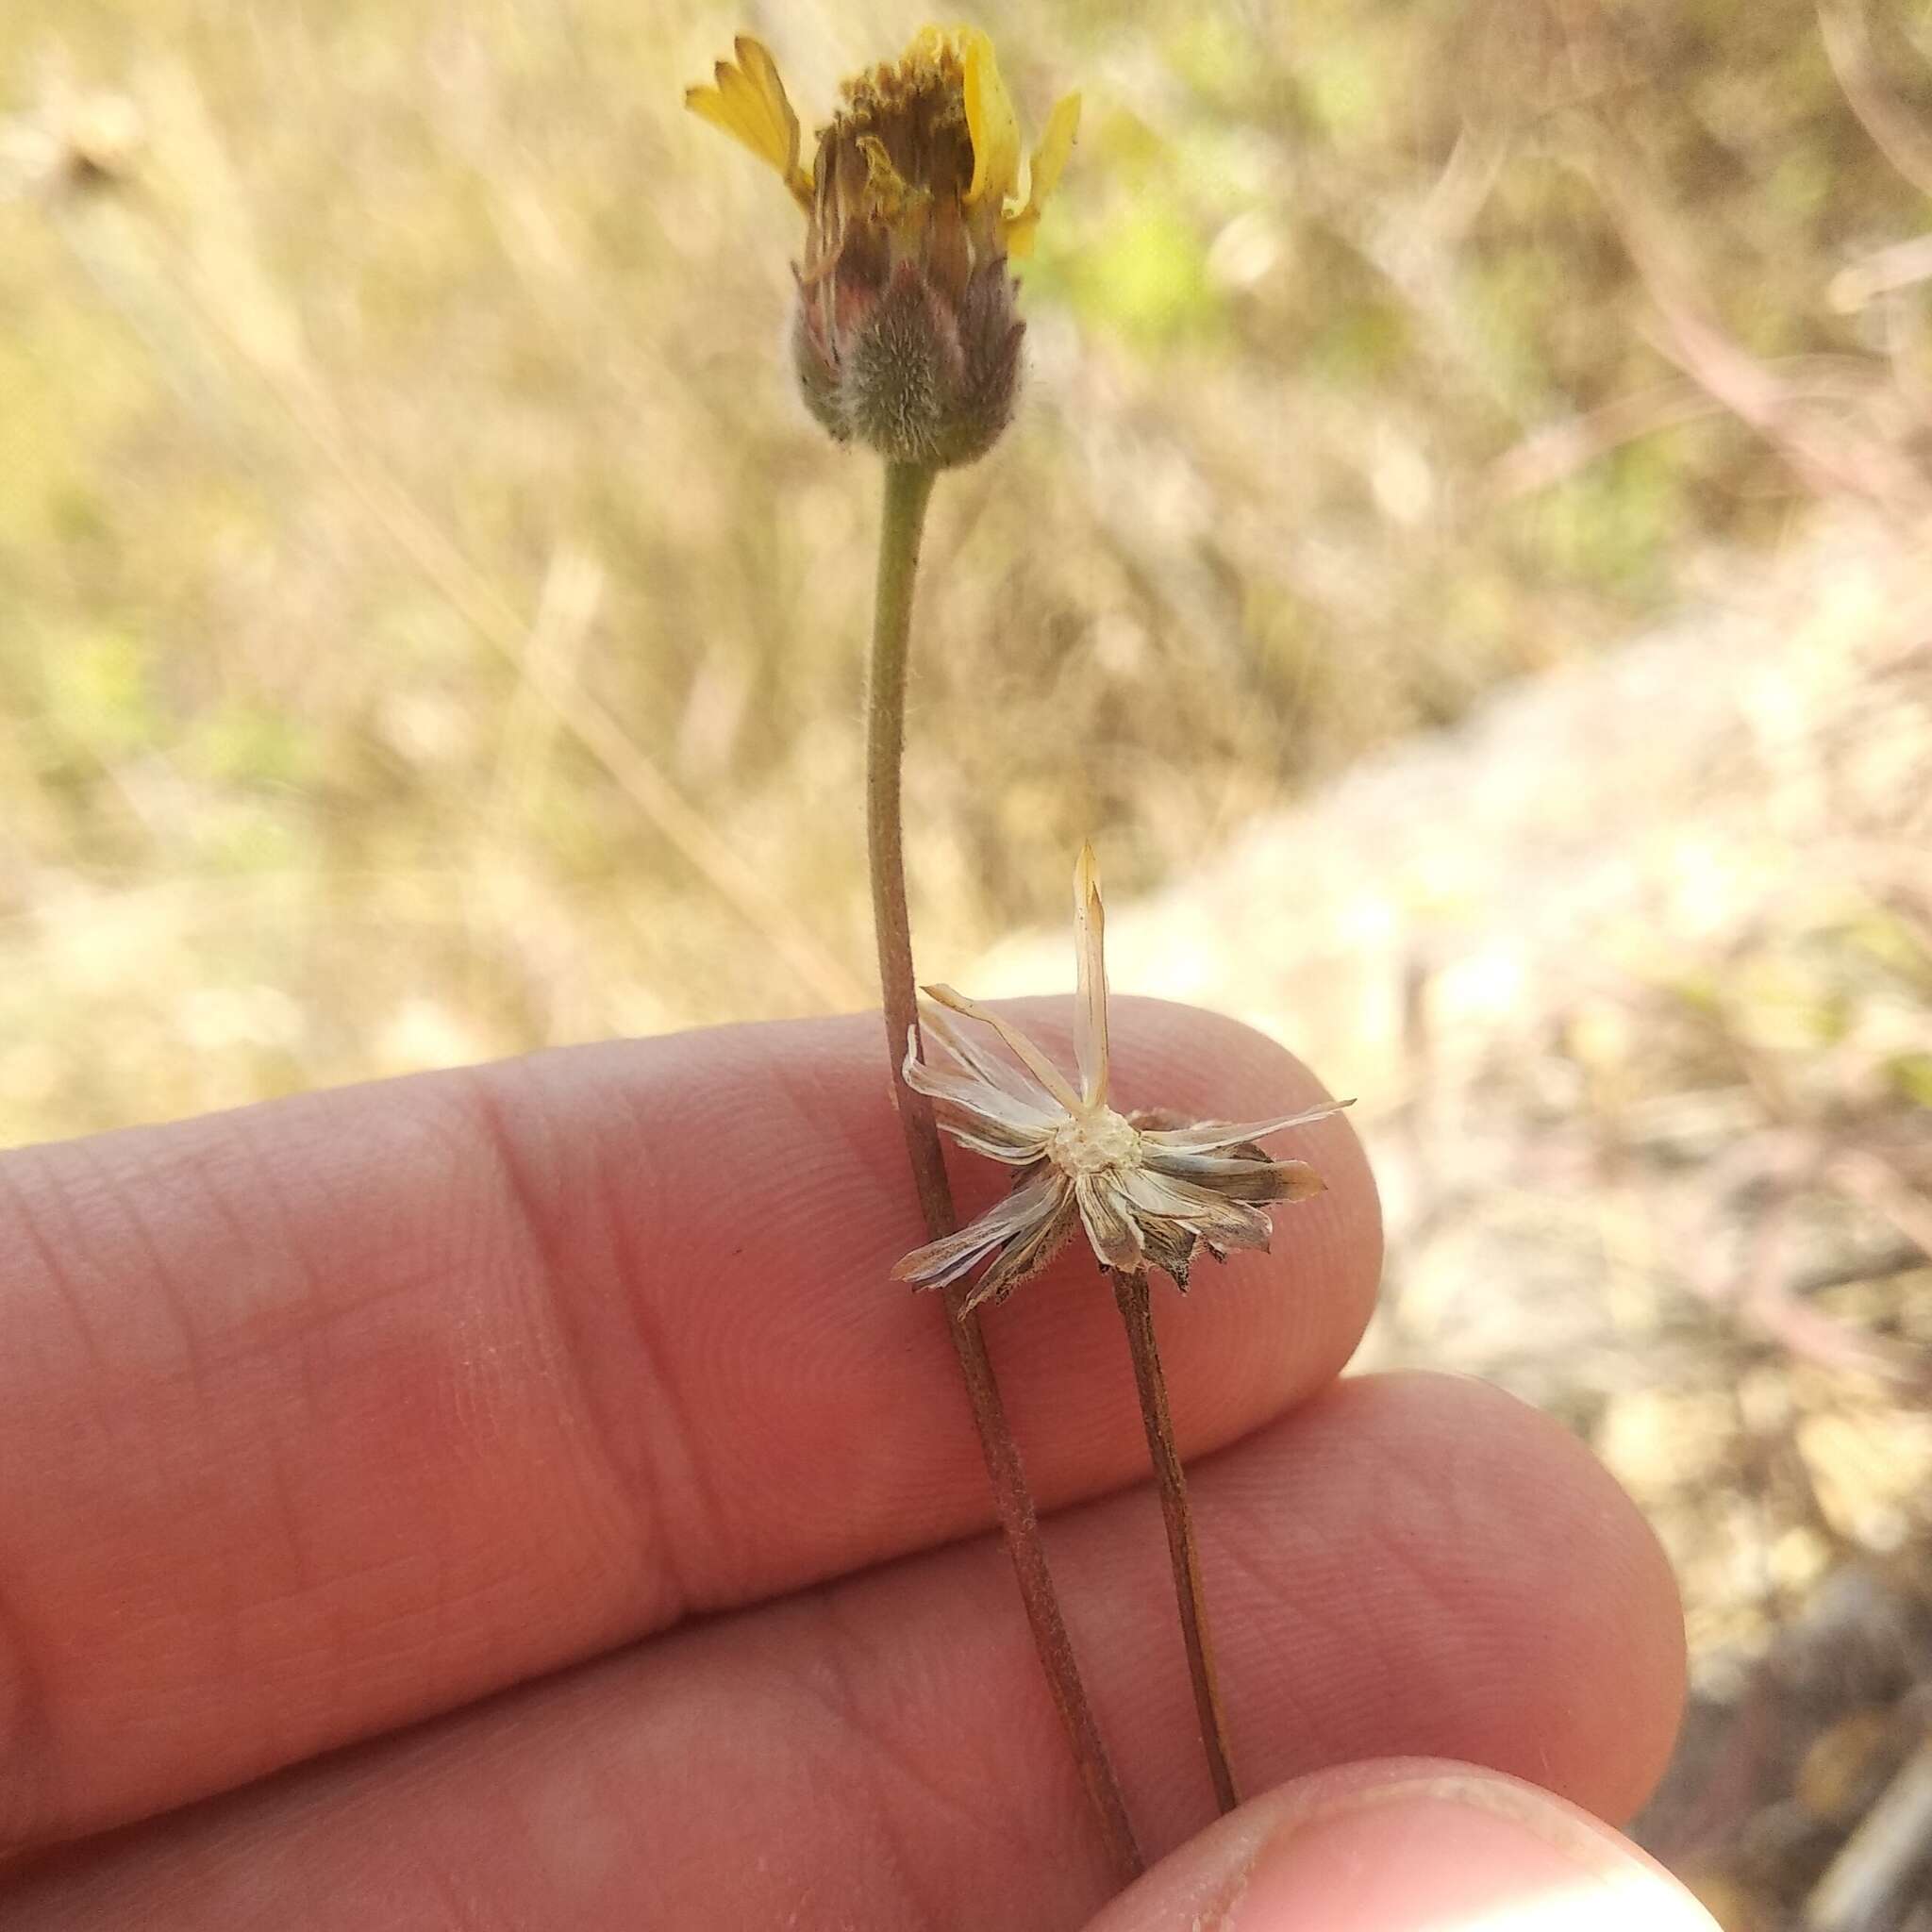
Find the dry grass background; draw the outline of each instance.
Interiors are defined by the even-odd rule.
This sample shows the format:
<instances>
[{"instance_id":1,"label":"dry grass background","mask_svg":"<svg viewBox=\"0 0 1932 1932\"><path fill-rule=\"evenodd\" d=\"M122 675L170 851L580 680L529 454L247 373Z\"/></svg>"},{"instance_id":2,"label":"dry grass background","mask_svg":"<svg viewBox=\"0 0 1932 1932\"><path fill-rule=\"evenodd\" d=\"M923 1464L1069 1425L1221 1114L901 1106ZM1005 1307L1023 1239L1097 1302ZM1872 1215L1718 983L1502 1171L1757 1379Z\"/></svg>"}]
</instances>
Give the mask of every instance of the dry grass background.
<instances>
[{"instance_id":1,"label":"dry grass background","mask_svg":"<svg viewBox=\"0 0 1932 1932\"><path fill-rule=\"evenodd\" d=\"M1819 1642L1848 1654L1847 1593L1913 1628L1926 1597L1924 1409L1932 984L1923 539L1931 518L1932 16L1880 0L1485 0L1463 8L1324 0L1055 5L982 8L1033 123L1065 84L1086 89L1084 140L1026 278L1031 388L1015 431L938 496L922 612L908 798L916 924L927 960L962 962L1059 911L1069 851L1094 832L1122 907L1141 894L1187 941L1122 978L1214 994L1361 1083L1401 1237L1383 1358L1449 1358L1504 1374L1590 1435L1656 1513L1685 1570L1707 1710L1661 1829L1736 1927L1783 1924L1924 1731L1922 1632L1739 1770L1734 1730ZM778 353L797 218L771 179L676 105L740 25L772 41L808 119L915 18L871 4L687 10L641 0L11 0L0 46L0 1142L65 1134L567 1040L864 1004L870 965L858 812L861 651L876 477L822 441L789 394ZM1441 905L1518 909L1632 855L1630 801L1656 793L1716 841L1662 892L1622 898L1614 979L1574 971L1605 929L1590 903L1517 948L1496 1026L1442 963ZM1643 765L1644 720L1688 712L1729 748L1692 793ZM1496 734L1486 698L1536 673L1584 681L1582 704ZM1672 615L1675 652L1602 739L1624 641ZM1524 1284L1473 1344L1440 1315L1485 1268ZM1857 1721L1862 1779L1799 1775L1813 1745ZM1331 990L1356 974L1389 993L1368 1053ZM1813 1924L1919 1924L1907 1877L1873 1915ZM1299 930L1324 935L1328 978L1285 973ZM1586 1343L1536 1326L1551 1305L1590 1309ZM1513 835L1546 810L1571 830L1555 855Z\"/></svg>"}]
</instances>

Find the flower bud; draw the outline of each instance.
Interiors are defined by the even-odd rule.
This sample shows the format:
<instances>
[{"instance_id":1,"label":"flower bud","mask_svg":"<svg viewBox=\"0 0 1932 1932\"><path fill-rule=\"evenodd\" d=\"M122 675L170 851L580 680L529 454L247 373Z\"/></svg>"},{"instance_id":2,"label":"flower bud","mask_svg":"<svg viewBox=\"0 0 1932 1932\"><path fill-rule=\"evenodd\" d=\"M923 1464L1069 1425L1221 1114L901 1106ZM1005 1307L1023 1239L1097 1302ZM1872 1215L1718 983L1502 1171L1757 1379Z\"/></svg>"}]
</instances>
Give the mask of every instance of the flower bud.
<instances>
[{"instance_id":1,"label":"flower bud","mask_svg":"<svg viewBox=\"0 0 1932 1932\"><path fill-rule=\"evenodd\" d=\"M767 50L747 36L737 42L738 62L718 62L716 86L688 91L687 105L742 142L778 171L808 216L791 343L803 395L813 416L838 440L863 442L891 461L943 468L974 460L991 447L1009 420L1018 383L1022 332L1008 259L1029 250L1042 200L1058 179L1077 126L1078 97L1060 102L1029 165L987 35L974 28L923 29L898 63L884 63L843 85L841 109L820 133L813 166L803 167L798 125Z\"/></svg>"},{"instance_id":2,"label":"flower bud","mask_svg":"<svg viewBox=\"0 0 1932 1932\"><path fill-rule=\"evenodd\" d=\"M974 270L958 299L909 259L896 266L882 291L834 275L832 299L816 303L802 282L792 343L802 392L815 418L838 440L866 442L890 460L945 467L970 462L990 449L1008 422L1017 387L1024 325L1013 311L1014 284L999 259Z\"/></svg>"}]
</instances>

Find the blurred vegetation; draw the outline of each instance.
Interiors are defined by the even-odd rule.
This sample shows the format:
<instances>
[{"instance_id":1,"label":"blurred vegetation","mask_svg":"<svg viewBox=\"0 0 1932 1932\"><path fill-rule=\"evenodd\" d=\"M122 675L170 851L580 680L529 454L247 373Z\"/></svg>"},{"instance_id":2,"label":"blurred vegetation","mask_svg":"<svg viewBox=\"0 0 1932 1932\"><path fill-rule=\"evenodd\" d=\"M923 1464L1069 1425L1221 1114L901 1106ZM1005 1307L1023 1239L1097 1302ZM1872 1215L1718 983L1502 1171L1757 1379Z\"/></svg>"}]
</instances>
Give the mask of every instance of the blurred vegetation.
<instances>
[{"instance_id":1,"label":"blurred vegetation","mask_svg":"<svg viewBox=\"0 0 1932 1932\"><path fill-rule=\"evenodd\" d=\"M17 0L0 15L0 1138L58 1133L548 1041L862 1002L868 957L856 828L857 707L875 481L865 459L825 447L789 393L779 354L797 216L756 166L677 107L740 19L635 4ZM1714 399L1664 340L1619 194L1688 242L1705 297L1734 339L1834 408L1867 409L1895 354L1874 309L1835 313L1824 291L1855 257L1920 232L1924 203L1854 118L1807 1L1500 0L1454 9L1351 0L1114 10L1068 1L988 15L1033 119L1065 82L1087 91L1083 145L1026 279L1033 379L1019 428L941 494L924 605L911 798L916 909L928 956L950 958L1057 903L1066 849L1098 831L1123 891L1201 862L1231 827L1380 741L1454 718L1496 680L1604 647L1685 594L1714 552L1777 541L1814 481ZM809 120L844 72L903 38L910 18L856 6L758 17ZM1932 68L1905 59L1922 16L1874 23L1926 107Z\"/></svg>"},{"instance_id":2,"label":"blurred vegetation","mask_svg":"<svg viewBox=\"0 0 1932 1932\"><path fill-rule=\"evenodd\" d=\"M772 42L809 124L844 73L900 45L917 17L865 4L691 11L639 0L12 0L0 13L0 1144L567 1040L868 1003L871 953L859 838L860 690L877 475L824 442L790 392L782 350L798 216L765 171L679 109L679 92L747 25ZM1024 275L1031 380L1016 429L938 494L920 617L908 808L916 932L948 974L1015 925L1058 918L1068 852L1095 833L1123 908L1141 888L1213 874L1234 835L1368 755L1456 721L1507 680L1605 655L1669 612L1715 623L1829 510L1882 526L1907 558L1932 527L1932 12L1906 0L1232 0L1219 7L1052 0L983 9L1031 125L1065 86L1085 90L1083 140ZM1723 879L1608 1001L1550 983L1509 1004L1558 1017L1485 1073L1485 1132L1412 1138L1441 1197L1474 1224L1543 1224L1523 1293L1555 1308L1557 1228L1612 1330L1607 1367L1505 1309L1523 1360L1482 1359L1587 1434L1650 1507L1680 1561L1706 1664L1799 1630L1824 1579L1887 1552L1922 1580L1857 1602L1932 1606L1925 1496L1932 893L1923 841L1932 691L1916 615L1825 730L1785 691L1794 775L1764 801L1767 840L1803 890ZM1661 1831L1733 1927L1770 1925L1857 1834L1857 1804L1766 1836L1811 1740L1867 1734L1932 1672L1932 1640L1754 1757L1771 1797L1696 1755L1758 1712L1756 1688L1694 1727L1683 1774L1736 1801L1717 1823L1673 1789ZM1413 1200L1386 1332L1455 1299ZM1404 1109L1429 1105L1421 1032L1378 1158L1401 1219ZM1622 826L1583 754L1562 818ZM1249 942L1305 918L1291 855ZM1457 826L1473 791L1436 781L1422 809Z\"/></svg>"}]
</instances>

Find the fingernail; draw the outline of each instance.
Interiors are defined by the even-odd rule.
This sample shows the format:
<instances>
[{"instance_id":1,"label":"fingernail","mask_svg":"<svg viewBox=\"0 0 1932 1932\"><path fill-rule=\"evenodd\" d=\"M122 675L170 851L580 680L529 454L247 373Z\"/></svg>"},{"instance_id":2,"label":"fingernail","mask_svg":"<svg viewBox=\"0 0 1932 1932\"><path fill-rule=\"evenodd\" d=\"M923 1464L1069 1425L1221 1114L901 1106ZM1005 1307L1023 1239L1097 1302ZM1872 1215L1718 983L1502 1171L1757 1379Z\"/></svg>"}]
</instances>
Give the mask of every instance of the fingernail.
<instances>
[{"instance_id":1,"label":"fingernail","mask_svg":"<svg viewBox=\"0 0 1932 1932\"><path fill-rule=\"evenodd\" d=\"M1711 1922L1666 1878L1611 1835L1553 1798L1504 1779L1449 1773L1359 1788L1287 1825L1263 1845L1230 1905L1226 1932L1609 1932L1641 1923L1647 1932L1710 1932Z\"/></svg>"}]
</instances>

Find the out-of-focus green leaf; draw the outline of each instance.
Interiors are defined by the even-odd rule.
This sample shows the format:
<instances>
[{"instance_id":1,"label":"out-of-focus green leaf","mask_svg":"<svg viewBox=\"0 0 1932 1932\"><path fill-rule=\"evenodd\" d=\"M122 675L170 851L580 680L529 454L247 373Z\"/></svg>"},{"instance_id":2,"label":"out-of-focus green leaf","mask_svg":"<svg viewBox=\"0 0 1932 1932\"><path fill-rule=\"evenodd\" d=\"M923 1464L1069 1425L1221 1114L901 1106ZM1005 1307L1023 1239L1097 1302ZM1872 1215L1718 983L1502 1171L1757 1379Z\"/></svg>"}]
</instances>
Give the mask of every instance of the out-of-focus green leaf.
<instances>
[{"instance_id":1,"label":"out-of-focus green leaf","mask_svg":"<svg viewBox=\"0 0 1932 1932\"><path fill-rule=\"evenodd\" d=\"M1082 312L1146 349L1165 348L1183 341L1211 335L1224 321L1224 300L1208 274L1206 246L1196 225L1179 208L1153 194L1123 206L1114 219L1088 242L1074 275L1074 297Z\"/></svg>"}]
</instances>

